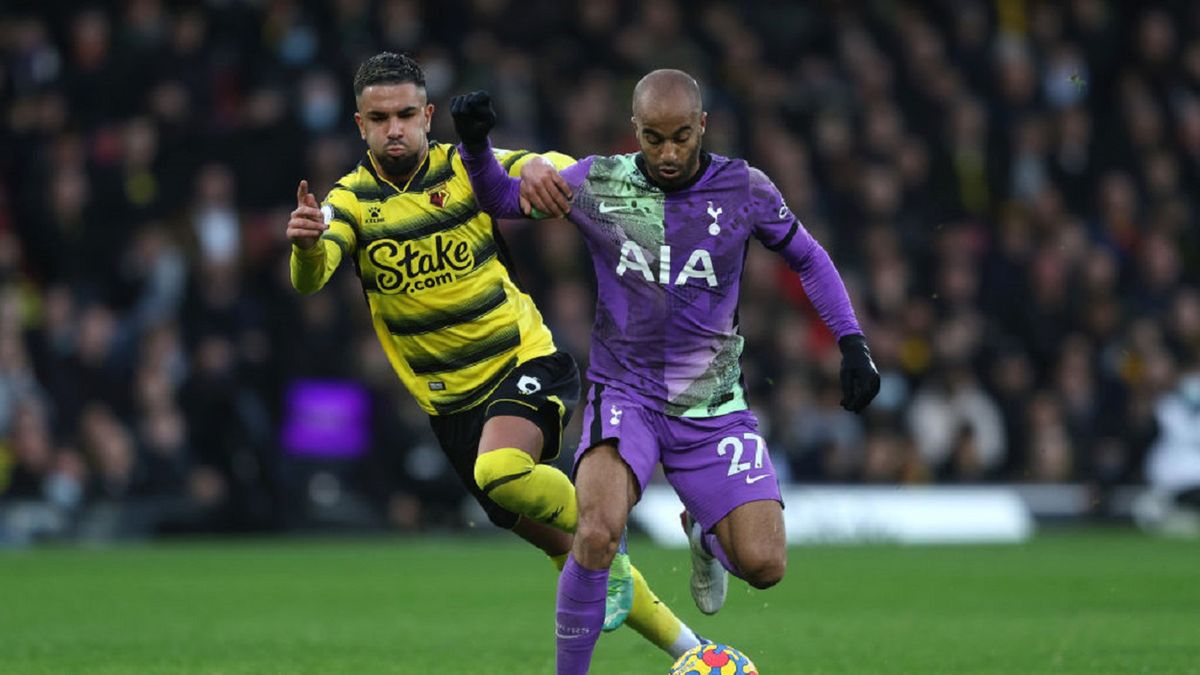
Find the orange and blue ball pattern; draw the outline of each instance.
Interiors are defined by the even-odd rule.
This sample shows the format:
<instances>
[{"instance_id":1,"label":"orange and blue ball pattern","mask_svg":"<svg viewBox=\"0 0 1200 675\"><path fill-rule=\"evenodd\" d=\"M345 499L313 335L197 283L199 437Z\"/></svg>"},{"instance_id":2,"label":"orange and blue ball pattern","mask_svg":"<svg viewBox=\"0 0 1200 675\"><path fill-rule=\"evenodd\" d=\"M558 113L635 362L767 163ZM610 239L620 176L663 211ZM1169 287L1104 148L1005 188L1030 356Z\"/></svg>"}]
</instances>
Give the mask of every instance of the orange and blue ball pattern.
<instances>
[{"instance_id":1,"label":"orange and blue ball pattern","mask_svg":"<svg viewBox=\"0 0 1200 675\"><path fill-rule=\"evenodd\" d=\"M726 645L716 644L699 645L685 653L676 661L668 675L758 675L758 671L750 659L739 651Z\"/></svg>"}]
</instances>

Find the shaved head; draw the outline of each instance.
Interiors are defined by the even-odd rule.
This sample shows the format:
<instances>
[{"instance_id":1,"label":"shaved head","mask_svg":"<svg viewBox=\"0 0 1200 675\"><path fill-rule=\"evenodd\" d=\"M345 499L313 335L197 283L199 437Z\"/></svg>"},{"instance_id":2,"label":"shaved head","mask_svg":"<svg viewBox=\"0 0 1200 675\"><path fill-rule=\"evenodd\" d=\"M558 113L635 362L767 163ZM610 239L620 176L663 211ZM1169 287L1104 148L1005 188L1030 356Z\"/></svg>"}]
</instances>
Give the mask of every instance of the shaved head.
<instances>
[{"instance_id":1,"label":"shaved head","mask_svg":"<svg viewBox=\"0 0 1200 675\"><path fill-rule=\"evenodd\" d=\"M633 95L633 116L639 118L653 109L669 105L676 112L689 112L699 115L702 111L702 100L699 86L694 78L682 71L671 69L659 69L651 72L641 79L635 87Z\"/></svg>"},{"instance_id":2,"label":"shaved head","mask_svg":"<svg viewBox=\"0 0 1200 675\"><path fill-rule=\"evenodd\" d=\"M633 112L632 121L638 140L645 169L654 182L664 189L683 187L699 171L702 139L705 130L707 117L703 109L700 89L695 79L681 70L663 69L653 71L640 80L634 90L632 108Z\"/></svg>"}]
</instances>

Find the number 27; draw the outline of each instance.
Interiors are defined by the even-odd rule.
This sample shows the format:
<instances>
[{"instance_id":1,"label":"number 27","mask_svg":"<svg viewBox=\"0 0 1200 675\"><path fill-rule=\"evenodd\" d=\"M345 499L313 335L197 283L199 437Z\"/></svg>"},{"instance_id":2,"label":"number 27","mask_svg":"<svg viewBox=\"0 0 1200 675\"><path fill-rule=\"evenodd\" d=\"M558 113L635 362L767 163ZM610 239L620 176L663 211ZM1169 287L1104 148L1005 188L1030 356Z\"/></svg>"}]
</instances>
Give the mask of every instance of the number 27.
<instances>
[{"instance_id":1,"label":"number 27","mask_svg":"<svg viewBox=\"0 0 1200 675\"><path fill-rule=\"evenodd\" d=\"M723 457L728 454L728 449L732 447L732 454L728 476L732 476L738 473L749 470L752 466L756 469L762 468L763 464L764 440L756 433L744 433L741 440L735 436L724 437L717 445L717 454ZM743 439L755 441L754 463L741 461L744 451Z\"/></svg>"}]
</instances>

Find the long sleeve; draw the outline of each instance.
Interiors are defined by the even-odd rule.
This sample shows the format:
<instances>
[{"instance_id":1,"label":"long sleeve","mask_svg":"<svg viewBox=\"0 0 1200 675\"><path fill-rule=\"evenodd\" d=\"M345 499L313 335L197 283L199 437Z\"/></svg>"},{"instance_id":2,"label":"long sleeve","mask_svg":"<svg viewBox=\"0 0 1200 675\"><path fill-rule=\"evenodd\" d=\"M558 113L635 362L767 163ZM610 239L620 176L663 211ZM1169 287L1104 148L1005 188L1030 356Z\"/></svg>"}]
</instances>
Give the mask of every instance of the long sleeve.
<instances>
[{"instance_id":1,"label":"long sleeve","mask_svg":"<svg viewBox=\"0 0 1200 675\"><path fill-rule=\"evenodd\" d=\"M789 249L785 248L782 252L792 269L798 272L806 293L824 322L837 339L853 334L863 334L861 330L842 279L826 250L805 231L804 235L811 244L805 254L795 254Z\"/></svg>"},{"instance_id":2,"label":"long sleeve","mask_svg":"<svg viewBox=\"0 0 1200 675\"><path fill-rule=\"evenodd\" d=\"M357 200L349 191L335 188L327 197L321 209L329 229L322 234L316 245L306 250L293 245L290 258L291 281L294 288L301 293L307 295L317 292L327 283L345 255L353 254L356 244Z\"/></svg>"},{"instance_id":3,"label":"long sleeve","mask_svg":"<svg viewBox=\"0 0 1200 675\"><path fill-rule=\"evenodd\" d=\"M769 249L780 253L792 269L798 273L805 291L823 321L837 339L849 335L862 333L843 281L826 250L814 239L785 204L776 186L759 170L751 168L751 197L756 214L755 235Z\"/></svg>"},{"instance_id":4,"label":"long sleeve","mask_svg":"<svg viewBox=\"0 0 1200 675\"><path fill-rule=\"evenodd\" d=\"M309 295L321 289L327 282L340 263L342 257L340 247L323 236L316 245L306 250L293 245L290 260L291 281L294 288L302 294Z\"/></svg>"},{"instance_id":5,"label":"long sleeve","mask_svg":"<svg viewBox=\"0 0 1200 675\"><path fill-rule=\"evenodd\" d=\"M477 203L481 209L496 218L519 218L524 217L520 207L520 179L509 176L496 158L489 141L487 145L470 150L464 143L459 145L459 152L468 174Z\"/></svg>"}]
</instances>

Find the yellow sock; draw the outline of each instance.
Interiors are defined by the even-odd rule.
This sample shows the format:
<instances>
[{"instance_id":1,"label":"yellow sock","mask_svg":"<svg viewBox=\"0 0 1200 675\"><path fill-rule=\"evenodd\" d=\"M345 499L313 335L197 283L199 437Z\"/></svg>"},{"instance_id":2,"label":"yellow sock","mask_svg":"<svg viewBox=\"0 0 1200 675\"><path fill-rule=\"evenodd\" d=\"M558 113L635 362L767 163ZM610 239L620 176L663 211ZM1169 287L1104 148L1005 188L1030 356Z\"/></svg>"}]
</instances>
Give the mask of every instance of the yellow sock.
<instances>
[{"instance_id":1,"label":"yellow sock","mask_svg":"<svg viewBox=\"0 0 1200 675\"><path fill-rule=\"evenodd\" d=\"M636 566L632 570L634 582L634 597L632 609L626 621L628 625L652 643L675 658L687 650L699 644L699 640L692 631L675 616L668 606L655 595Z\"/></svg>"},{"instance_id":2,"label":"yellow sock","mask_svg":"<svg viewBox=\"0 0 1200 675\"><path fill-rule=\"evenodd\" d=\"M539 522L573 533L577 525L577 506L574 487L567 476L555 467L535 463L530 455L516 448L502 448L485 453L477 458L475 466L475 479L481 490L499 505L510 511Z\"/></svg>"}]
</instances>

